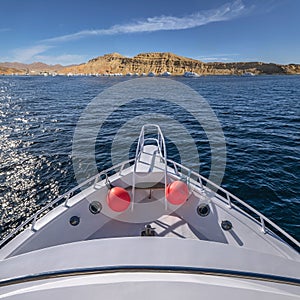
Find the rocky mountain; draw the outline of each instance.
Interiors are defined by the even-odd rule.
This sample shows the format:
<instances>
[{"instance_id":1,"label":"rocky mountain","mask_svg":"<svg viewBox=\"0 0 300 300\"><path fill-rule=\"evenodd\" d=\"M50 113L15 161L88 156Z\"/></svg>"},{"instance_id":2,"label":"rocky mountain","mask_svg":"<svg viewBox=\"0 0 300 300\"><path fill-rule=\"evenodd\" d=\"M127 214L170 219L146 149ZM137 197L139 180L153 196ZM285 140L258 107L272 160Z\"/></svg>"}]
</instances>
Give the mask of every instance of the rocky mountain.
<instances>
[{"instance_id":1,"label":"rocky mountain","mask_svg":"<svg viewBox=\"0 0 300 300\"><path fill-rule=\"evenodd\" d=\"M16 62L3 62L5 63L0 63L0 67L11 68L16 69L19 71L16 73L26 73L37 74L45 72L58 72L65 67L63 66L58 64L54 65L50 65L40 62L36 62L29 64L20 63Z\"/></svg>"},{"instance_id":2,"label":"rocky mountain","mask_svg":"<svg viewBox=\"0 0 300 300\"><path fill-rule=\"evenodd\" d=\"M70 73L76 74L85 73L97 73L102 74L106 73L110 74L115 73L122 73L123 75L127 73L146 73L153 72L157 74L160 74L164 72L170 72L174 75L181 75L188 71L192 71L202 75L240 75L246 72L251 72L255 74L300 74L300 64L281 65L272 63L254 62L247 62L225 63L222 62L206 63L193 59L180 56L170 53L142 53L131 58L123 56L117 53L112 53L89 60L88 62L80 65L68 67L61 69L60 72L65 74Z\"/></svg>"},{"instance_id":3,"label":"rocky mountain","mask_svg":"<svg viewBox=\"0 0 300 300\"><path fill-rule=\"evenodd\" d=\"M0 64L0 75L9 75L13 74L20 73L20 70L14 68L2 67Z\"/></svg>"},{"instance_id":4,"label":"rocky mountain","mask_svg":"<svg viewBox=\"0 0 300 300\"><path fill-rule=\"evenodd\" d=\"M33 75L45 72L64 74L111 74L118 73L124 75L128 73L139 73L139 74L152 72L159 74L169 71L173 75L182 75L186 72L192 71L202 75L240 75L249 72L256 74L300 74L300 64L295 64L283 65L271 63L255 62L239 62L227 63L221 62L205 63L201 61L176 55L172 53L142 53L130 58L117 53L107 54L90 60L86 63L64 67L60 65L48 65L40 62L31 64L11 63L0 63L0 67L4 70L1 74L19 73L23 74L28 73ZM4 72L5 67L11 69Z\"/></svg>"}]
</instances>

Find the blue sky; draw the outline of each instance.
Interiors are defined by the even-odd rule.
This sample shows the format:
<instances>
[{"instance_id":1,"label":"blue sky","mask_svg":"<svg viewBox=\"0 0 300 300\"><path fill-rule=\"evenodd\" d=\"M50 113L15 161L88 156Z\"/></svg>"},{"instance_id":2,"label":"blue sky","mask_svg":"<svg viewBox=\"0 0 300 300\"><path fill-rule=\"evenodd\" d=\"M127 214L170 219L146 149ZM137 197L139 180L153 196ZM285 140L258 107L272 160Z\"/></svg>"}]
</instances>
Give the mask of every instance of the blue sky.
<instances>
[{"instance_id":1,"label":"blue sky","mask_svg":"<svg viewBox=\"0 0 300 300\"><path fill-rule=\"evenodd\" d=\"M201 0L171 1L156 0L146 1L142 0L106 1L87 0L83 1L55 0L48 1L34 0L0 0L0 62L9 61L16 61L28 63L36 61L41 61L52 64L59 63L63 64L80 63L107 53L117 52L130 57L142 52L170 52L204 61L259 61L281 63L300 63L300 20L299 16L300 6L300 0Z\"/></svg>"}]
</instances>

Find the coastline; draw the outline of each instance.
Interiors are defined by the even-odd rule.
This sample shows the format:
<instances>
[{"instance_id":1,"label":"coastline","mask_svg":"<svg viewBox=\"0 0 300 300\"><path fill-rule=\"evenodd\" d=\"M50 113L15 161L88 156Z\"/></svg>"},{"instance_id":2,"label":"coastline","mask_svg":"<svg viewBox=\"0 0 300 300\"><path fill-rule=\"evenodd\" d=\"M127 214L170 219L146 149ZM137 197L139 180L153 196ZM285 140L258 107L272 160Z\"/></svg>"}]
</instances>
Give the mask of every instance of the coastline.
<instances>
[{"instance_id":1,"label":"coastline","mask_svg":"<svg viewBox=\"0 0 300 300\"><path fill-rule=\"evenodd\" d=\"M117 53L106 54L92 59L85 63L77 65L66 66L56 65L49 65L42 63L23 64L19 63L0 63L0 75L34 75L53 76L60 75L73 76L77 75L86 76L161 76L165 77L172 76L177 76L194 77L210 75L219 76L230 75L245 76L268 75L300 75L300 64L293 64L283 65L274 63L254 62L204 62L190 58L179 56L175 54L167 52L152 52L150 53L142 53L130 58Z\"/></svg>"}]
</instances>

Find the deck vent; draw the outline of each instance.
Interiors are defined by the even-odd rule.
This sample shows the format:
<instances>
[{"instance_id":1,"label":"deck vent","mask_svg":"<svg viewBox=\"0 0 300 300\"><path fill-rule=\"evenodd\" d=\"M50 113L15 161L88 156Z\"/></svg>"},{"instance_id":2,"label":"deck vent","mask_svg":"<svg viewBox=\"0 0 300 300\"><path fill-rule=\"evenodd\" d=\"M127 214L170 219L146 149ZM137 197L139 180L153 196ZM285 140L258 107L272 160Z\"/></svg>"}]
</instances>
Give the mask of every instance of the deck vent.
<instances>
[{"instance_id":1,"label":"deck vent","mask_svg":"<svg viewBox=\"0 0 300 300\"><path fill-rule=\"evenodd\" d=\"M197 207L197 212L201 217L205 217L209 215L210 211L210 208L208 204L202 204Z\"/></svg>"},{"instance_id":2,"label":"deck vent","mask_svg":"<svg viewBox=\"0 0 300 300\"><path fill-rule=\"evenodd\" d=\"M77 216L72 216L69 221L69 223L73 226L77 226L80 222L80 218Z\"/></svg>"},{"instance_id":3,"label":"deck vent","mask_svg":"<svg viewBox=\"0 0 300 300\"><path fill-rule=\"evenodd\" d=\"M97 214L101 212L102 208L102 207L101 203L97 201L94 201L90 203L89 208L90 212L93 214Z\"/></svg>"},{"instance_id":4,"label":"deck vent","mask_svg":"<svg viewBox=\"0 0 300 300\"><path fill-rule=\"evenodd\" d=\"M221 222L221 226L224 231L228 231L232 229L232 224L231 222L227 220L224 220Z\"/></svg>"}]
</instances>

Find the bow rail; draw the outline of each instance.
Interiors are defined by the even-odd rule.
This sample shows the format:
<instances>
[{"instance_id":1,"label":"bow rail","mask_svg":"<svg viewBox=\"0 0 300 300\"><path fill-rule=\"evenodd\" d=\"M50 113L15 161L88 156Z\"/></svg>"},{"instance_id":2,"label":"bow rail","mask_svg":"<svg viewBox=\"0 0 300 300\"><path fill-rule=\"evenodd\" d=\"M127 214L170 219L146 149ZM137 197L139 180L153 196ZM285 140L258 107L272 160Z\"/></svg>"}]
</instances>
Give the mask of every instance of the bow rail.
<instances>
[{"instance_id":1,"label":"bow rail","mask_svg":"<svg viewBox=\"0 0 300 300\"><path fill-rule=\"evenodd\" d=\"M164 179L165 191L167 187L167 153L165 139L160 127L158 125L154 124L145 124L142 128L140 133L136 150L135 161L133 170L132 185L132 203L131 208L133 211L134 205L136 181L137 167L137 166L143 152L144 147L146 142L154 142L156 145L158 149L158 154L161 159L164 163ZM146 131L150 129L155 130L154 134L158 137L154 138L150 137L145 137ZM165 208L167 208L167 202L165 198Z\"/></svg>"}]
</instances>

